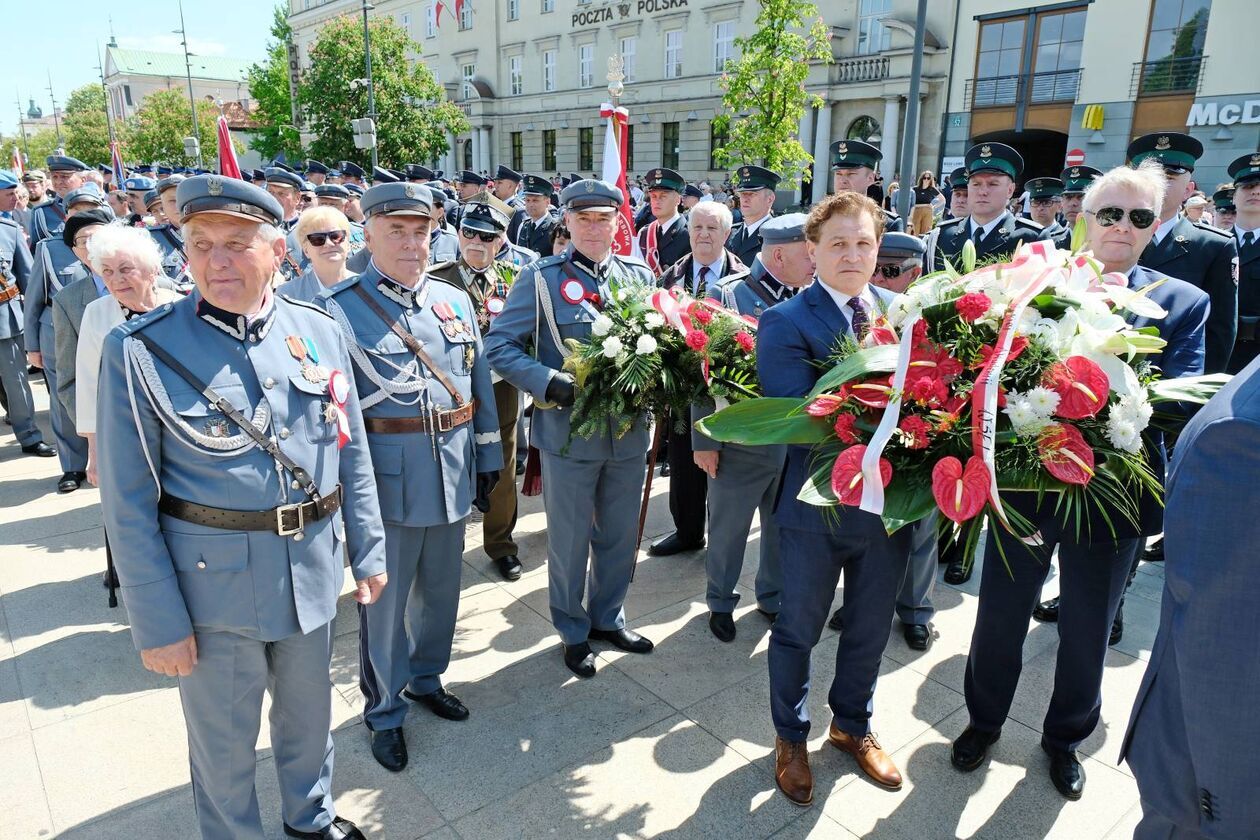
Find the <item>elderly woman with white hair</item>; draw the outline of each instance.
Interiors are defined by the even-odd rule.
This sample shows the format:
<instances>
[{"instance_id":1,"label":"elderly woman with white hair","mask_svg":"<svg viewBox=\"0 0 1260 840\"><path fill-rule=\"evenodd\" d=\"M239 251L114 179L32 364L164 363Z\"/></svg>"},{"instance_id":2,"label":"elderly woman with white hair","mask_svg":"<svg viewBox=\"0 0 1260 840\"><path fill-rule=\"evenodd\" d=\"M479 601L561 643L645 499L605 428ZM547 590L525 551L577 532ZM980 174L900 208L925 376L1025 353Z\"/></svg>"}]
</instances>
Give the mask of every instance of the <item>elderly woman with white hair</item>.
<instances>
[{"instance_id":1,"label":"elderly woman with white hair","mask_svg":"<svg viewBox=\"0 0 1260 840\"><path fill-rule=\"evenodd\" d=\"M953 745L952 762L959 770L973 771L983 763L989 746L997 740L1010 709L1021 672L1023 645L1039 590L1046 577L1054 550L1058 548L1060 592L1057 614L1060 638L1053 689L1043 727L1042 748L1049 756L1050 780L1066 799L1080 799L1086 776L1075 751L1099 724L1104 660L1129 576L1144 539L1162 530L1162 509L1154 493L1133 487L1128 511L1102 499L1079 521L1063 515L1052 496L1039 500L1034 493L1004 493L1003 499L1038 528L1043 544L1031 548L1003 529L991 529L985 551L977 617L966 669L964 690L971 723ZM1163 168L1153 161L1136 167L1117 167L1094 180L1084 194L1083 209L1086 219L1086 248L1102 263L1105 272L1122 276L1130 289L1139 290L1167 313L1162 317L1144 317L1120 311L1135 327L1154 326L1167 344L1161 352L1148 357L1167 379L1203 373L1208 296L1194 286L1138 265L1138 259L1153 236L1167 183ZM1146 450L1153 475L1162 483L1167 459L1162 435L1152 428L1140 436L1117 427L1110 432L1114 446L1131 451ZM1113 413L1130 410L1136 415L1149 410L1148 404L1129 401L1113 408Z\"/></svg>"},{"instance_id":2,"label":"elderly woman with white hair","mask_svg":"<svg viewBox=\"0 0 1260 840\"><path fill-rule=\"evenodd\" d=\"M307 209L301 214L294 234L309 264L307 270L300 276L278 287L277 292L295 300L312 302L327 288L334 286L355 274L346 264L349 253L351 228L349 220L341 210L330 206L319 206Z\"/></svg>"}]
</instances>

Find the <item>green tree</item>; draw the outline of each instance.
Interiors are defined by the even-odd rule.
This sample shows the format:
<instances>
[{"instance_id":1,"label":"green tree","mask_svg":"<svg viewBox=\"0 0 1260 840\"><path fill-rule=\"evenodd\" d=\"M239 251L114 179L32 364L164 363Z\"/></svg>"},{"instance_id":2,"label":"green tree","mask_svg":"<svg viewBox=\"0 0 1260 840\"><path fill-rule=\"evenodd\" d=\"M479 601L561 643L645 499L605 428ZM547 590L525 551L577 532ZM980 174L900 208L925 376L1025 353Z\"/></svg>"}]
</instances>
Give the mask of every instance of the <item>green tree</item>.
<instances>
[{"instance_id":1,"label":"green tree","mask_svg":"<svg viewBox=\"0 0 1260 840\"><path fill-rule=\"evenodd\" d=\"M28 128L24 145L20 132L0 137L0 168L7 169L11 168L13 148L16 148L23 157L26 169L46 169L46 157L53 154L58 147L56 131L52 128L44 128L34 131Z\"/></svg>"},{"instance_id":2,"label":"green tree","mask_svg":"<svg viewBox=\"0 0 1260 840\"><path fill-rule=\"evenodd\" d=\"M251 98L256 102L252 115L259 124L250 141L250 147L269 160L283 152L291 160L300 159L303 154L299 134L292 125L292 102L290 94L287 45L292 33L283 6L276 6L270 32L275 41L268 45L266 61L252 65L248 72L248 80Z\"/></svg>"},{"instance_id":3,"label":"green tree","mask_svg":"<svg viewBox=\"0 0 1260 840\"><path fill-rule=\"evenodd\" d=\"M69 95L62 120L62 124L67 154L89 164L107 163L110 158L108 143L108 129L105 112L105 95L100 85L93 83L75 89Z\"/></svg>"},{"instance_id":4,"label":"green tree","mask_svg":"<svg viewBox=\"0 0 1260 840\"><path fill-rule=\"evenodd\" d=\"M446 131L457 133L468 130L468 122L460 109L449 101L425 64L408 59L409 52L420 53L420 48L391 17L377 17L370 20L371 58L375 98L378 157L382 165L398 167L405 163L433 160L447 150ZM350 83L365 74L362 19L348 15L331 20L321 31L311 50L311 66L302 81L298 98L309 117L308 128L319 136L309 149L312 156L324 160L351 160L365 166L370 160L370 151L354 148L351 120L368 116L366 86Z\"/></svg>"},{"instance_id":5,"label":"green tree","mask_svg":"<svg viewBox=\"0 0 1260 840\"><path fill-rule=\"evenodd\" d=\"M812 62L832 63L830 32L819 15L817 6L808 0L761 0L754 35L734 40L740 58L729 61L719 81L723 92L723 113L714 119L716 132L727 137L725 144L714 151L715 160L722 166L736 169L741 163L758 162L795 184L814 159L797 139L800 120L807 107L821 107L821 97L806 93L805 85Z\"/></svg>"},{"instance_id":6,"label":"green tree","mask_svg":"<svg viewBox=\"0 0 1260 840\"><path fill-rule=\"evenodd\" d=\"M178 166L193 166L197 161L185 156L183 139L192 135L191 109L186 95L178 89L169 89L152 93L145 97L137 113L127 121L122 152L126 161L137 163L162 162ZM201 102L198 108L198 134L203 165L213 167L216 159L217 141L216 120L219 113L207 102ZM234 140L234 147L243 152L241 144Z\"/></svg>"}]
</instances>

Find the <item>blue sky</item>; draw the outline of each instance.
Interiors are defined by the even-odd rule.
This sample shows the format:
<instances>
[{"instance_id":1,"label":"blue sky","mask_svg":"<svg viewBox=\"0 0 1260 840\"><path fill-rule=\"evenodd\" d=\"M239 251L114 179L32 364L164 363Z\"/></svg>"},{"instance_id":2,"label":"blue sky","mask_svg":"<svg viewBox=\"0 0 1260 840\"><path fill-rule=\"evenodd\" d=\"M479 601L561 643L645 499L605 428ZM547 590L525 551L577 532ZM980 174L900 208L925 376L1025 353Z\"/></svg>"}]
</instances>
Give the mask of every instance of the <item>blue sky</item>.
<instances>
[{"instance_id":1,"label":"blue sky","mask_svg":"<svg viewBox=\"0 0 1260 840\"><path fill-rule=\"evenodd\" d=\"M112 29L121 47L181 53L180 36L171 32L179 28L179 9L176 0L56 0L21 4L5 15L8 36L4 72L0 74L0 131L12 135L18 128L17 102L20 95L23 113L32 97L47 115L51 112L48 73L59 105L63 107L68 93L81 85L99 81L98 45L102 54ZM184 0L184 16L192 52L204 55L223 55L250 61L262 60L274 7L272 0Z\"/></svg>"}]
</instances>

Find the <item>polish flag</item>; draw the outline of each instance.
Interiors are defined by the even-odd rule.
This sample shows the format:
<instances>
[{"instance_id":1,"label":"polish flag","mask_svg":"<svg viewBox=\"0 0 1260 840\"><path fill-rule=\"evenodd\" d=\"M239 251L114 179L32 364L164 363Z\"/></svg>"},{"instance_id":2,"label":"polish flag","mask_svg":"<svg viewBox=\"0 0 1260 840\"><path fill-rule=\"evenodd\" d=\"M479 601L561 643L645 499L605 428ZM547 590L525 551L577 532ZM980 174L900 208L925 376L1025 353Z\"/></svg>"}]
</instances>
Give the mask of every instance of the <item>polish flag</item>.
<instances>
[{"instance_id":1,"label":"polish flag","mask_svg":"<svg viewBox=\"0 0 1260 840\"><path fill-rule=\"evenodd\" d=\"M219 115L217 122L217 136L219 167L220 174L229 177L240 179L242 178L241 172L232 143L230 132L225 116Z\"/></svg>"},{"instance_id":2,"label":"polish flag","mask_svg":"<svg viewBox=\"0 0 1260 840\"><path fill-rule=\"evenodd\" d=\"M111 160L111 168L113 173L114 187L119 190L124 189L125 171L120 152L119 142L116 140L110 142Z\"/></svg>"},{"instance_id":3,"label":"polish flag","mask_svg":"<svg viewBox=\"0 0 1260 840\"><path fill-rule=\"evenodd\" d=\"M19 179L25 174L21 153L15 145L12 154L11 167L13 171Z\"/></svg>"},{"instance_id":4,"label":"polish flag","mask_svg":"<svg viewBox=\"0 0 1260 840\"><path fill-rule=\"evenodd\" d=\"M621 256L632 255L635 247L635 239L626 171L628 120L628 110L623 107L613 108L612 104L606 103L601 106L601 117L608 119L603 159L602 181L618 185L623 198L618 214L618 229L613 242L613 251Z\"/></svg>"}]
</instances>

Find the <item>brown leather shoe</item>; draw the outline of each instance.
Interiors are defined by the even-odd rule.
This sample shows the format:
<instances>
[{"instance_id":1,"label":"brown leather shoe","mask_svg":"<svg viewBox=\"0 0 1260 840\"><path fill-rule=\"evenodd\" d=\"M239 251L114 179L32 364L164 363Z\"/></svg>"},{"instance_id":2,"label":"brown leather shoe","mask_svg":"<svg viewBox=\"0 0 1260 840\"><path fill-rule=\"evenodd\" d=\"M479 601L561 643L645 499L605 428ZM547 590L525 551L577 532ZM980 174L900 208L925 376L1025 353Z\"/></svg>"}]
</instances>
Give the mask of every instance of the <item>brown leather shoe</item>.
<instances>
[{"instance_id":1,"label":"brown leather shoe","mask_svg":"<svg viewBox=\"0 0 1260 840\"><path fill-rule=\"evenodd\" d=\"M813 800L813 780L808 761L808 748L806 742L795 742L776 737L776 784L790 802L802 806L810 806Z\"/></svg>"},{"instance_id":2,"label":"brown leather shoe","mask_svg":"<svg viewBox=\"0 0 1260 840\"><path fill-rule=\"evenodd\" d=\"M882 748L874 734L868 734L860 739L838 729L833 721L829 729L828 738L830 743L838 749L853 756L864 773L879 785L890 790L899 790L902 785L902 777L892 760Z\"/></svg>"}]
</instances>

